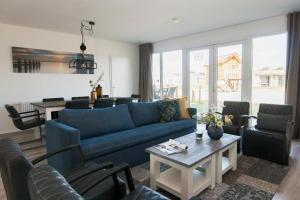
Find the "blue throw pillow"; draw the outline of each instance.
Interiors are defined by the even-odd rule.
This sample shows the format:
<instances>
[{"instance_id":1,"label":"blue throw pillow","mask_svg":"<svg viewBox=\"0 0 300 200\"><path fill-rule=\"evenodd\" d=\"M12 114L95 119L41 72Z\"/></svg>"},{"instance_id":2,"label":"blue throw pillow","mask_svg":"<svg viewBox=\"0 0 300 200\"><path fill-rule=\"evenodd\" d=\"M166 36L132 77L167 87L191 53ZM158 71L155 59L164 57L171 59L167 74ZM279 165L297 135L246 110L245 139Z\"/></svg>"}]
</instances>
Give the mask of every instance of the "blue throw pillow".
<instances>
[{"instance_id":1,"label":"blue throw pillow","mask_svg":"<svg viewBox=\"0 0 300 200\"><path fill-rule=\"evenodd\" d=\"M80 130L80 135L81 139L89 138L116 132L131 129L136 127L133 122L127 105L123 104L115 107L98 109L77 109L79 110L66 109L59 112L59 121L72 127L76 128Z\"/></svg>"},{"instance_id":2,"label":"blue throw pillow","mask_svg":"<svg viewBox=\"0 0 300 200\"><path fill-rule=\"evenodd\" d=\"M156 123L160 121L160 112L158 104L156 103L150 102L152 103L132 103L128 104L129 110L131 114L133 120L135 124L135 126L141 126L149 124Z\"/></svg>"},{"instance_id":3,"label":"blue throw pillow","mask_svg":"<svg viewBox=\"0 0 300 200\"><path fill-rule=\"evenodd\" d=\"M158 103L160 107L160 117L161 115L160 121L163 122L168 122L175 121L179 120L180 115L179 110L179 105L177 100L164 100L166 101L161 101Z\"/></svg>"}]
</instances>

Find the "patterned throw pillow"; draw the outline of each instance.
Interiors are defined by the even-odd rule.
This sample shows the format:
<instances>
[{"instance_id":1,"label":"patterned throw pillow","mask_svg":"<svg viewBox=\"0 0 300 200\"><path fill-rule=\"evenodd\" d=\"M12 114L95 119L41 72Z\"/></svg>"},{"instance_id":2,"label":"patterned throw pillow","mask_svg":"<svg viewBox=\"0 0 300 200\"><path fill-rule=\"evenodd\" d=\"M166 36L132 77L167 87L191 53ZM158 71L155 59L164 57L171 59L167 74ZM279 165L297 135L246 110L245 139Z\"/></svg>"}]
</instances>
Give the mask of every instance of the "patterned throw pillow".
<instances>
[{"instance_id":1,"label":"patterned throw pillow","mask_svg":"<svg viewBox=\"0 0 300 200\"><path fill-rule=\"evenodd\" d=\"M163 122L168 122L175 121L179 120L180 115L179 112L179 108L178 101L176 100L167 100L165 101L161 101L160 104L160 111L161 117L160 121Z\"/></svg>"}]
</instances>

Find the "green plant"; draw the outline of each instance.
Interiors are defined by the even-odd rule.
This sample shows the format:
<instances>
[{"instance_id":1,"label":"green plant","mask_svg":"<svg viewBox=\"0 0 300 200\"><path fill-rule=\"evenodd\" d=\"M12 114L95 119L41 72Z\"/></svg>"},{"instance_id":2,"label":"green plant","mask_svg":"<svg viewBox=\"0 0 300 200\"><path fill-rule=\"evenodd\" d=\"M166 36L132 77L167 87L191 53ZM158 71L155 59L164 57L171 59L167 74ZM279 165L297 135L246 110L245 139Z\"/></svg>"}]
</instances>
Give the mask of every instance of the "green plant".
<instances>
[{"instance_id":1,"label":"green plant","mask_svg":"<svg viewBox=\"0 0 300 200\"><path fill-rule=\"evenodd\" d=\"M104 75L104 72L102 72L98 78L95 82L95 84L91 79L89 82L90 86L92 89L94 91L98 84L102 79Z\"/></svg>"}]
</instances>

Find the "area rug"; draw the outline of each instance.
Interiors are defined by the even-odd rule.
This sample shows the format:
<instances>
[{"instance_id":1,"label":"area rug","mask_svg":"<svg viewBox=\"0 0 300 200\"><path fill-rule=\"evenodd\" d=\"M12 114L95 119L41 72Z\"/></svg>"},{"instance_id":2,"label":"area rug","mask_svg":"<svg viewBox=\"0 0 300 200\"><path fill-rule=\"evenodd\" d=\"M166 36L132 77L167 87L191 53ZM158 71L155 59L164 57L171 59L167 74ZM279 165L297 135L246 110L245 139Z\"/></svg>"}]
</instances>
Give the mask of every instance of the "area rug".
<instances>
[{"instance_id":1,"label":"area rug","mask_svg":"<svg viewBox=\"0 0 300 200\"><path fill-rule=\"evenodd\" d=\"M197 195L196 199L203 200L270 200L272 199L279 185L288 172L289 167L280 165L264 160L256 158L245 156L240 156L238 159L238 166L236 171L230 171L226 173L223 177L222 183L216 185L215 189L207 189L203 191ZM149 186L149 163L145 163L143 164L132 168L132 174L136 185L144 185ZM172 195L161 189L157 190L171 199L177 200L178 198ZM161 172L169 168L169 167L165 165L161 165Z\"/></svg>"}]
</instances>

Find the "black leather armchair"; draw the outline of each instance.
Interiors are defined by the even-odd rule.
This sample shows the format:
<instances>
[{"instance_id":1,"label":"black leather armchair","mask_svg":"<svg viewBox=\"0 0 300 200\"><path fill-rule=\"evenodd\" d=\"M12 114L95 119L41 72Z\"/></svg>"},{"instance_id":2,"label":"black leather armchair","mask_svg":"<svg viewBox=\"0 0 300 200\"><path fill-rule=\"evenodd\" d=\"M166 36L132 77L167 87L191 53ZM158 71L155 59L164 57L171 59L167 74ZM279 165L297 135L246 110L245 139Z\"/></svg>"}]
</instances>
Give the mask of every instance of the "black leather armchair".
<instances>
[{"instance_id":1,"label":"black leather armchair","mask_svg":"<svg viewBox=\"0 0 300 200\"><path fill-rule=\"evenodd\" d=\"M113 200L120 196L124 196L126 192L125 184L122 180L115 176L114 179L107 179L101 183L97 181L105 176L107 170L113 167L113 164L109 162L100 164L92 162L85 162L84 158L79 145L72 145L57 151L46 154L36 159L31 162L21 150L17 143L10 139L4 139L0 141L0 171L4 187L8 200L30 200L30 197L28 189L27 178L28 172L34 168L34 165L52 156L65 151L71 151L73 150L80 154L81 164L76 168L68 172L64 177L73 188L75 188L78 193L88 199L94 199ZM117 179L120 187L116 190L114 183Z\"/></svg>"},{"instance_id":2,"label":"black leather armchair","mask_svg":"<svg viewBox=\"0 0 300 200\"><path fill-rule=\"evenodd\" d=\"M67 200L82 200L87 199L79 194L76 189L73 188L55 169L48 165L44 165L31 170L28 175L28 184L31 200L45 200L43 199L52 200L62 199ZM130 192L127 196L123 197L123 199L120 195L117 199L128 200L167 200L169 199L163 196L149 188L142 186L135 189L129 166L126 163L121 165L108 169L106 174L101 177L98 181L100 182L105 180L109 178L117 176L117 173L124 172L127 180L128 187ZM115 182L116 189L118 187L118 182ZM96 198L100 200L102 198Z\"/></svg>"},{"instance_id":3,"label":"black leather armchair","mask_svg":"<svg viewBox=\"0 0 300 200\"><path fill-rule=\"evenodd\" d=\"M39 127L40 138L38 139L42 141L42 131L41 127L44 123L45 125L45 119L41 117L45 113L40 113L39 110L35 110L24 112L18 112L14 106L6 104L5 107L8 113L9 113L9 117L13 120L12 121L16 128L20 129L21 130L25 130L36 127Z\"/></svg>"},{"instance_id":4,"label":"black leather armchair","mask_svg":"<svg viewBox=\"0 0 300 200\"><path fill-rule=\"evenodd\" d=\"M290 105L261 104L260 104L259 109L257 116L243 116L244 119L249 119L253 118L257 119L257 124L253 127L244 127L243 132L242 140L243 154L247 155L261 158L281 164L288 165L289 161L289 157L291 145L291 136L294 124L292 120L293 114L293 107Z\"/></svg>"},{"instance_id":5,"label":"black leather armchair","mask_svg":"<svg viewBox=\"0 0 300 200\"><path fill-rule=\"evenodd\" d=\"M250 107L249 102L231 101L224 101L224 106L222 112L223 113L217 113L223 115L233 115L232 126L228 126L224 125L223 128L224 132L230 134L240 136L241 128L242 127L248 124L246 119L240 117L243 115L249 115L249 109ZM238 146L237 150L239 154L240 151L240 141L238 141Z\"/></svg>"}]
</instances>

